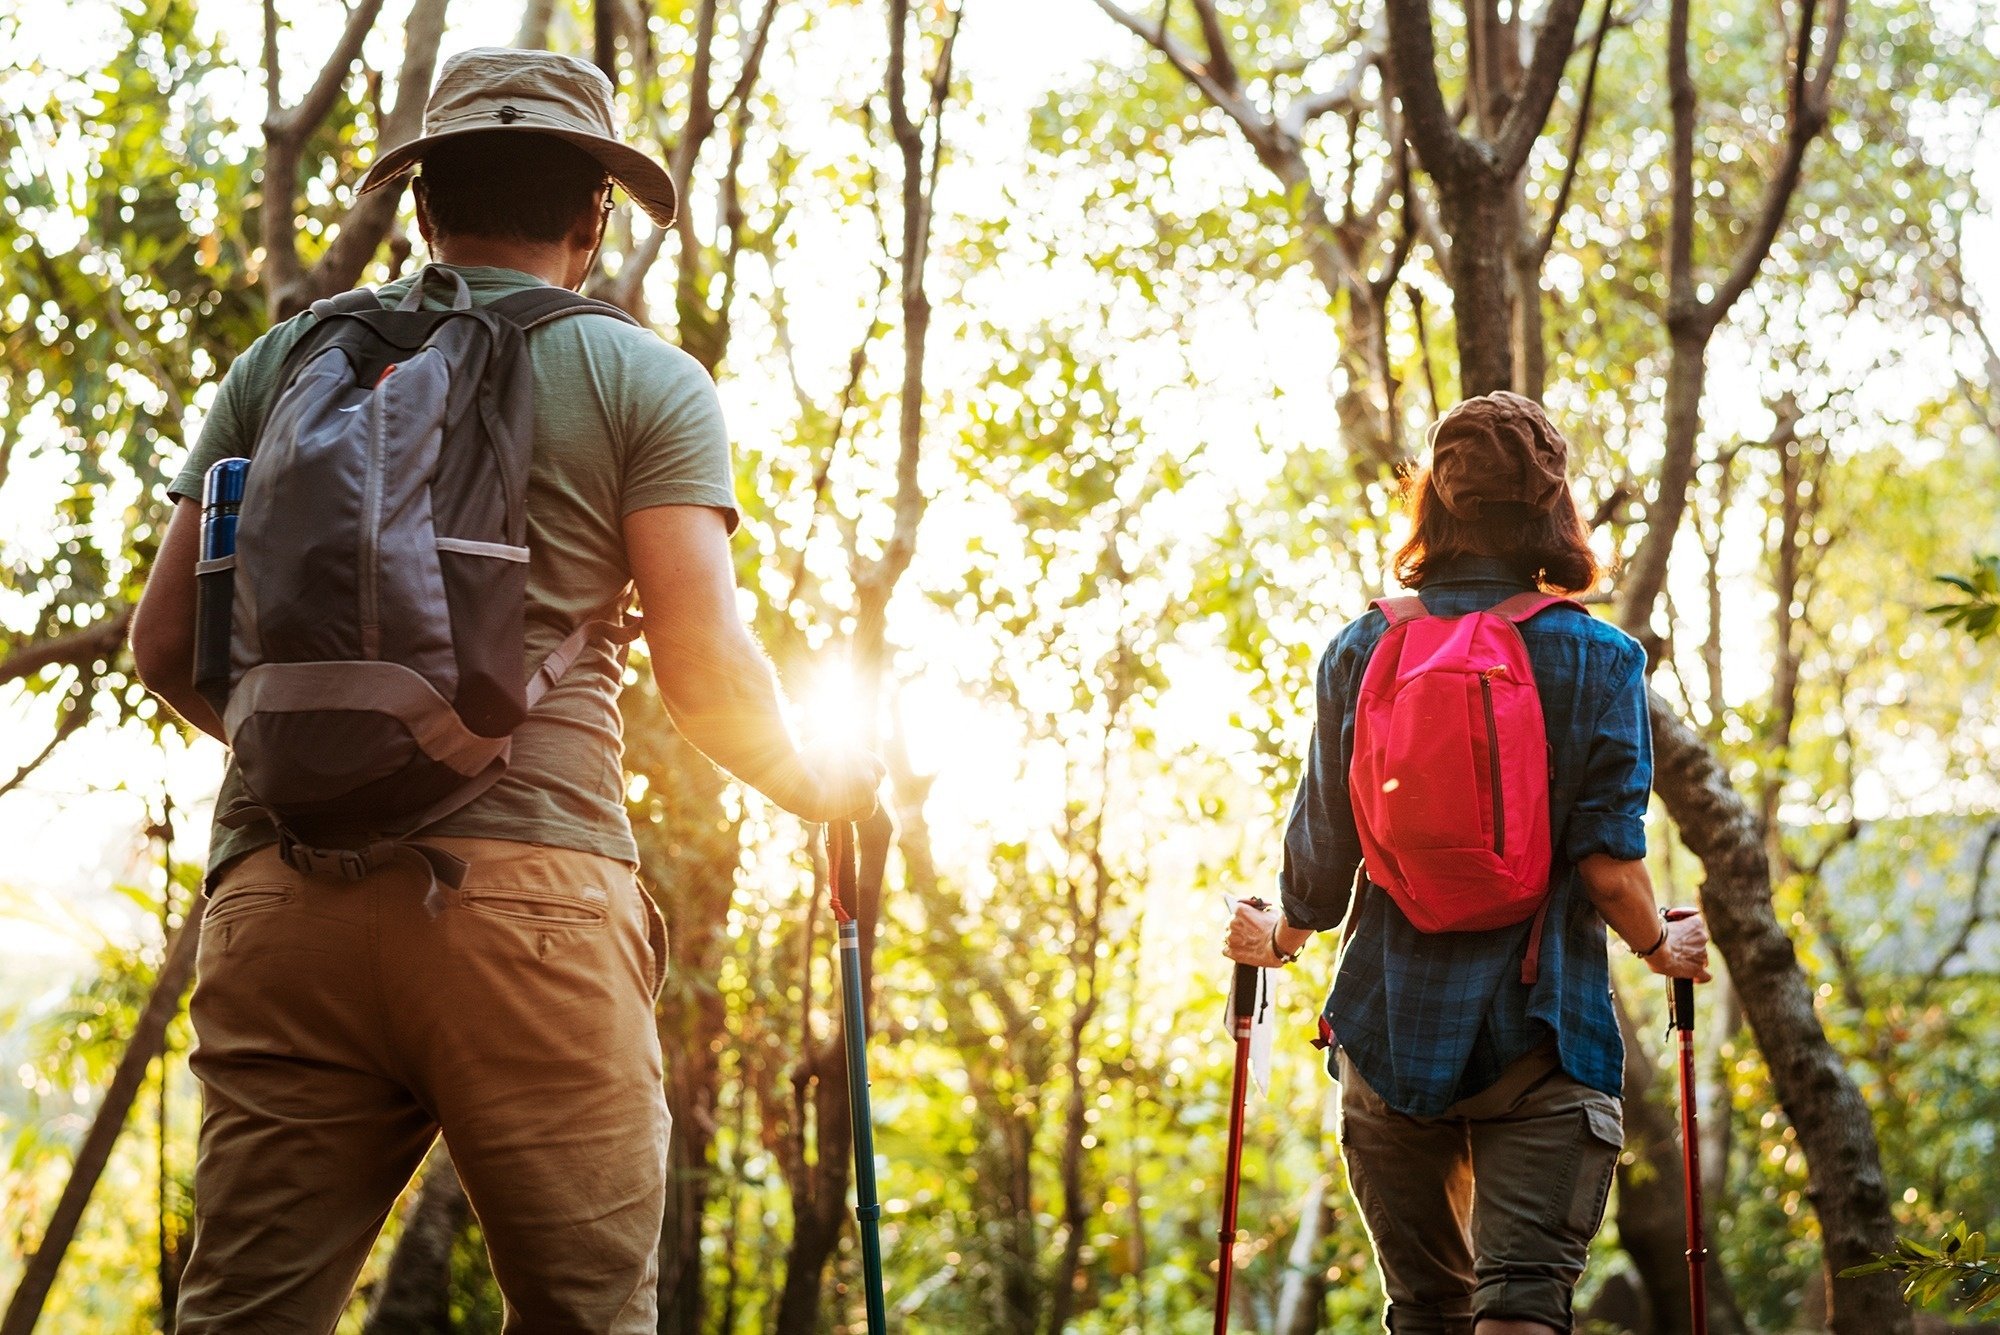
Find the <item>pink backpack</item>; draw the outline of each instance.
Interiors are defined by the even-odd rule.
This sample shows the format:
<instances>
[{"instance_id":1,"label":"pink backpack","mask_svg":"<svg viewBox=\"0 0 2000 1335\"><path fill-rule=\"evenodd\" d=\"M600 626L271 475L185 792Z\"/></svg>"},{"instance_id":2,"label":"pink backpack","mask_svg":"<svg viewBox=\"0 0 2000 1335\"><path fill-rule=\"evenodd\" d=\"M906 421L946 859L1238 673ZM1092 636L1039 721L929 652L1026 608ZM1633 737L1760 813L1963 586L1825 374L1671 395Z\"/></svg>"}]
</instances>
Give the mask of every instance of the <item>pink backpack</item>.
<instances>
[{"instance_id":1,"label":"pink backpack","mask_svg":"<svg viewBox=\"0 0 2000 1335\"><path fill-rule=\"evenodd\" d=\"M1486 611L1458 617L1431 616L1415 595L1377 600L1390 625L1369 661L1359 693L1349 790L1369 878L1387 892L1416 928L1427 933L1491 930L1534 918L1522 971L1523 983L1534 983L1550 886L1549 757L1541 703L1519 624L1555 604L1579 605L1552 595L1523 592Z\"/></svg>"}]
</instances>

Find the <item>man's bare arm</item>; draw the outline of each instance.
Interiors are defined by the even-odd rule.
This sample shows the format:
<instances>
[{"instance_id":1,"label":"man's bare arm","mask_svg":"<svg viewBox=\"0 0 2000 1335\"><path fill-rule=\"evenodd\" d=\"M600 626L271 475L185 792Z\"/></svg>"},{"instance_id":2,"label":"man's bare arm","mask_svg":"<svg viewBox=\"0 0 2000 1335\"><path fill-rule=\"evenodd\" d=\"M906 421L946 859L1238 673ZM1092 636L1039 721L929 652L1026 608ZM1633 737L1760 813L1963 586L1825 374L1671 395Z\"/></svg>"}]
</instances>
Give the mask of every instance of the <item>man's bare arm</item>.
<instances>
[{"instance_id":1,"label":"man's bare arm","mask_svg":"<svg viewBox=\"0 0 2000 1335\"><path fill-rule=\"evenodd\" d=\"M179 498L133 619L130 640L139 677L152 693L190 723L216 739L226 741L222 719L194 687L196 587L195 565L200 542L200 505L194 500Z\"/></svg>"},{"instance_id":2,"label":"man's bare arm","mask_svg":"<svg viewBox=\"0 0 2000 1335\"><path fill-rule=\"evenodd\" d=\"M809 762L800 755L783 713L777 684L769 663L739 613L726 524L720 511L703 506L673 505L641 509L624 518L626 549L645 615L645 632L656 680L677 726L689 741L711 759L798 816L819 822L868 811L883 773L881 763L863 752Z\"/></svg>"}]
</instances>

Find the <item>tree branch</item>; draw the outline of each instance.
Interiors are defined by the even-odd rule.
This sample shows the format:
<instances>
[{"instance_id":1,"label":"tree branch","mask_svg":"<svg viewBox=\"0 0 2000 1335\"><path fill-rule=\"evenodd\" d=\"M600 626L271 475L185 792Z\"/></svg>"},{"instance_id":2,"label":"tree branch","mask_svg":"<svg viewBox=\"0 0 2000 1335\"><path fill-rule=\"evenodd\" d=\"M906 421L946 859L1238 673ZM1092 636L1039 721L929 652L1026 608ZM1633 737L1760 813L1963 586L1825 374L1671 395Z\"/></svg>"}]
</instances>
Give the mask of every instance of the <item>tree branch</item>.
<instances>
[{"instance_id":1,"label":"tree branch","mask_svg":"<svg viewBox=\"0 0 2000 1335\"><path fill-rule=\"evenodd\" d=\"M847 378L842 390L830 440L814 472L810 490L812 499L805 532L799 540L784 599L778 605L781 610L789 608L803 584L807 552L835 460L846 433L846 423L859 393L868 358L869 348L884 328L880 304L888 286L889 276L887 269L878 267L878 286L868 327L850 354ZM776 320L789 367L792 363L788 324L780 311Z\"/></svg>"},{"instance_id":2,"label":"tree branch","mask_svg":"<svg viewBox=\"0 0 2000 1335\"><path fill-rule=\"evenodd\" d=\"M350 70L382 7L382 0L360 0L349 13L340 37L305 97L291 109L282 113L283 133L300 141L310 136L331 111Z\"/></svg>"},{"instance_id":3,"label":"tree branch","mask_svg":"<svg viewBox=\"0 0 2000 1335\"><path fill-rule=\"evenodd\" d=\"M80 728L88 716L82 700L72 700L63 707L62 716L50 739L40 752L16 770L14 774L4 781L0 781L0 799L17 788L47 761L60 744Z\"/></svg>"},{"instance_id":4,"label":"tree branch","mask_svg":"<svg viewBox=\"0 0 2000 1335\"><path fill-rule=\"evenodd\" d=\"M1276 122L1279 133L1289 142L1296 143L1302 139L1306 127L1319 117L1331 111L1356 105L1367 72L1381 62L1386 41L1386 28L1379 25L1348 71L1330 88L1321 92L1302 94L1290 100Z\"/></svg>"},{"instance_id":5,"label":"tree branch","mask_svg":"<svg viewBox=\"0 0 2000 1335\"><path fill-rule=\"evenodd\" d=\"M1162 24L1156 27L1143 21L1111 0L1093 0L1102 11L1163 55L1185 79L1235 122L1261 153L1270 140L1271 121L1236 91L1219 83L1206 66Z\"/></svg>"},{"instance_id":6,"label":"tree branch","mask_svg":"<svg viewBox=\"0 0 2000 1335\"><path fill-rule=\"evenodd\" d=\"M1441 181L1454 182L1479 160L1476 152L1456 128L1455 118L1445 104L1437 79L1430 0L1386 0L1391 67L1408 134L1426 171Z\"/></svg>"},{"instance_id":7,"label":"tree branch","mask_svg":"<svg viewBox=\"0 0 2000 1335\"><path fill-rule=\"evenodd\" d=\"M902 233L901 282L904 365L899 397L898 451L892 532L881 553L858 578L855 641L859 668L865 677L879 674L884 643L886 606L890 595L914 556L916 535L927 502L917 477L923 436L924 361L931 306L924 282L938 176L926 169L922 128L913 121L906 99L906 42L909 23L908 0L890 0L890 57L885 84L891 129L902 162ZM927 120L941 142L941 110L950 84L956 39L964 11L963 4L954 11L930 77Z\"/></svg>"},{"instance_id":8,"label":"tree branch","mask_svg":"<svg viewBox=\"0 0 2000 1335\"><path fill-rule=\"evenodd\" d=\"M133 609L122 605L92 625L36 641L30 641L0 660L0 685L22 679L53 665L87 667L100 660L110 660L121 651Z\"/></svg>"},{"instance_id":9,"label":"tree branch","mask_svg":"<svg viewBox=\"0 0 2000 1335\"><path fill-rule=\"evenodd\" d=\"M1785 144L1780 164L1761 197L1754 223L1732 262L1728 275L1702 310L1702 317L1712 329L1755 280L1784 220L1800 177L1807 148L1828 122L1830 82L1846 27L1846 0L1833 0L1826 27L1826 41L1818 69L1808 75L1816 0L1803 0L1796 43L1791 100Z\"/></svg>"},{"instance_id":10,"label":"tree branch","mask_svg":"<svg viewBox=\"0 0 2000 1335\"><path fill-rule=\"evenodd\" d=\"M264 0L264 60L268 107L263 127L265 150L262 172L261 238L265 252L261 277L268 314L274 323L300 310L316 296L297 252L297 188L304 146L330 112L341 87L381 9L382 0L357 0L331 53L304 99L290 109L282 107L276 0ZM398 88L399 110L404 93Z\"/></svg>"},{"instance_id":11,"label":"tree branch","mask_svg":"<svg viewBox=\"0 0 2000 1335\"><path fill-rule=\"evenodd\" d=\"M418 136L445 25L448 0L415 0L406 21L404 56L398 77L395 104L379 121L375 155L376 159ZM394 224L402 192L398 189L381 189L357 198L342 217L337 234L312 269L309 280L313 291L326 294L354 288Z\"/></svg>"},{"instance_id":12,"label":"tree branch","mask_svg":"<svg viewBox=\"0 0 2000 1335\"><path fill-rule=\"evenodd\" d=\"M2000 848L2000 820L1989 826L1973 866L1974 878L1968 902L1967 917L1952 940L1941 952L1920 982L1911 1002L1912 1010L1922 1010L1931 991L1942 978L1947 967L1966 950L1974 932L1987 918L1985 907L1985 894L1996 848Z\"/></svg>"},{"instance_id":13,"label":"tree branch","mask_svg":"<svg viewBox=\"0 0 2000 1335\"><path fill-rule=\"evenodd\" d=\"M1192 0L1201 27L1208 56L1206 66L1219 85L1232 92L1241 87L1238 71L1229 51L1227 38L1212 0Z\"/></svg>"},{"instance_id":14,"label":"tree branch","mask_svg":"<svg viewBox=\"0 0 2000 1335\"><path fill-rule=\"evenodd\" d=\"M1575 46L1575 33L1585 0L1551 0L1535 41L1534 52L1521 86L1499 130L1493 146L1493 174L1502 180L1511 180L1521 172L1545 124L1562 80L1563 72Z\"/></svg>"},{"instance_id":15,"label":"tree branch","mask_svg":"<svg viewBox=\"0 0 2000 1335\"><path fill-rule=\"evenodd\" d=\"M167 1026L179 1011L181 998L194 974L201 919L207 900L197 894L183 922L170 939L150 993L74 1158L72 1169L33 1253L25 1259L21 1279L0 1320L0 1335L31 1335L94 1191L103 1174L152 1061L164 1050Z\"/></svg>"},{"instance_id":16,"label":"tree branch","mask_svg":"<svg viewBox=\"0 0 2000 1335\"><path fill-rule=\"evenodd\" d=\"M1579 169L1583 148L1593 113L1594 95L1604 42L1612 26L1612 0L1604 0L1599 21L1592 38L1585 80L1580 94L1576 118L1568 148L1564 173L1544 229L1537 243L1538 258L1545 261L1553 246Z\"/></svg>"},{"instance_id":17,"label":"tree branch","mask_svg":"<svg viewBox=\"0 0 2000 1335\"><path fill-rule=\"evenodd\" d=\"M772 30L779 0L768 0L752 36L751 43L738 77L722 104L724 111L743 104L758 81Z\"/></svg>"},{"instance_id":18,"label":"tree branch","mask_svg":"<svg viewBox=\"0 0 2000 1335\"><path fill-rule=\"evenodd\" d=\"M685 200L695 160L715 124L715 110L711 102L714 41L718 0L702 0L695 24L695 48L689 84L689 105L681 135L673 150L669 164L679 195ZM682 209L682 218L690 211Z\"/></svg>"}]
</instances>

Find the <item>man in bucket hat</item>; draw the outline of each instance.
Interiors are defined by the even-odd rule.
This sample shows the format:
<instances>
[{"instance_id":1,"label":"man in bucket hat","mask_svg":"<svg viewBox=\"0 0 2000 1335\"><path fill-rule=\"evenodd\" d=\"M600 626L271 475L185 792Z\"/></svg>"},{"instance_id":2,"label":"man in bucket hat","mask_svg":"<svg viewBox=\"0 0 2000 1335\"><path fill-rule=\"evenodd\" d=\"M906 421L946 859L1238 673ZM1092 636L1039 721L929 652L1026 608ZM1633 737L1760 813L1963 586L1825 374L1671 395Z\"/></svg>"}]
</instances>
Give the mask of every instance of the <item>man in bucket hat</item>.
<instances>
[{"instance_id":1,"label":"man in bucket hat","mask_svg":"<svg viewBox=\"0 0 2000 1335\"><path fill-rule=\"evenodd\" d=\"M462 886L427 899L423 869L399 860L345 883L295 870L262 819L228 820L214 832L193 1013L205 1109L196 1171L194 1241L178 1314L181 1332L331 1331L385 1218L441 1129L480 1222L514 1330L652 1332L668 1128L653 1007L666 964L662 922L633 876L638 854L622 803L619 651L591 643L513 732L511 763L497 785L423 833L425 841L470 864ZM526 506L529 549L526 662L543 661L568 630L637 587L662 692L689 740L784 807L813 821L845 818L870 808L882 766L863 752L801 757L787 729L771 670L738 616L728 538L736 523L729 448L713 385L698 363L649 332L604 314L577 314L530 330L534 415ZM663 228L674 220L676 188L663 167L617 141L611 84L590 64L547 52L479 48L447 61L426 109L425 135L377 161L362 189L398 184L415 168L418 224L437 266L456 272L476 306L542 286L577 288L593 267L613 183ZM264 334L229 367L193 453L170 487L178 505L133 628L134 653L145 682L193 723L220 738L223 722L193 686L193 614L201 480L217 459L249 455L285 361L315 320L310 311ZM217 812L238 815L247 793L232 764ZM377 293L389 305L410 294L408 278Z\"/></svg>"}]
</instances>

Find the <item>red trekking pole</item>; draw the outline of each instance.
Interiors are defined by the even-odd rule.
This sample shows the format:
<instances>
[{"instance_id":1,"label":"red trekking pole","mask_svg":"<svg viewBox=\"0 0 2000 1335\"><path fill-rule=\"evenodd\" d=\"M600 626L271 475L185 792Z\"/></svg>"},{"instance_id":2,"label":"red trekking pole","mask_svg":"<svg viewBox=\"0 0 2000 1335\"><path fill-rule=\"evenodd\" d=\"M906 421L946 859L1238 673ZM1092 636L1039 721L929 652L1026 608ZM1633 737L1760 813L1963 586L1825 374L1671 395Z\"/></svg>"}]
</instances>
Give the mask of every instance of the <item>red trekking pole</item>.
<instances>
[{"instance_id":1,"label":"red trekking pole","mask_svg":"<svg viewBox=\"0 0 2000 1335\"><path fill-rule=\"evenodd\" d=\"M1708 1312L1705 1283L1706 1246L1700 1175L1694 1043L1695 1012L1693 979L1676 978L1670 981L1670 1026L1678 1033L1680 1076L1681 1128L1688 1243L1687 1255L1693 1335L1708 1335ZM1677 908L1666 911L1667 921L1676 921L1697 915L1694 909Z\"/></svg>"},{"instance_id":2,"label":"red trekking pole","mask_svg":"<svg viewBox=\"0 0 2000 1335\"><path fill-rule=\"evenodd\" d=\"M1230 1015L1235 1046L1234 1069L1225 1178L1222 1226L1219 1234L1220 1256L1213 1335L1227 1335L1233 1270L1233 1249L1236 1238L1245 1113L1253 1022L1259 987L1259 968L1237 963L1234 970Z\"/></svg>"}]
</instances>

